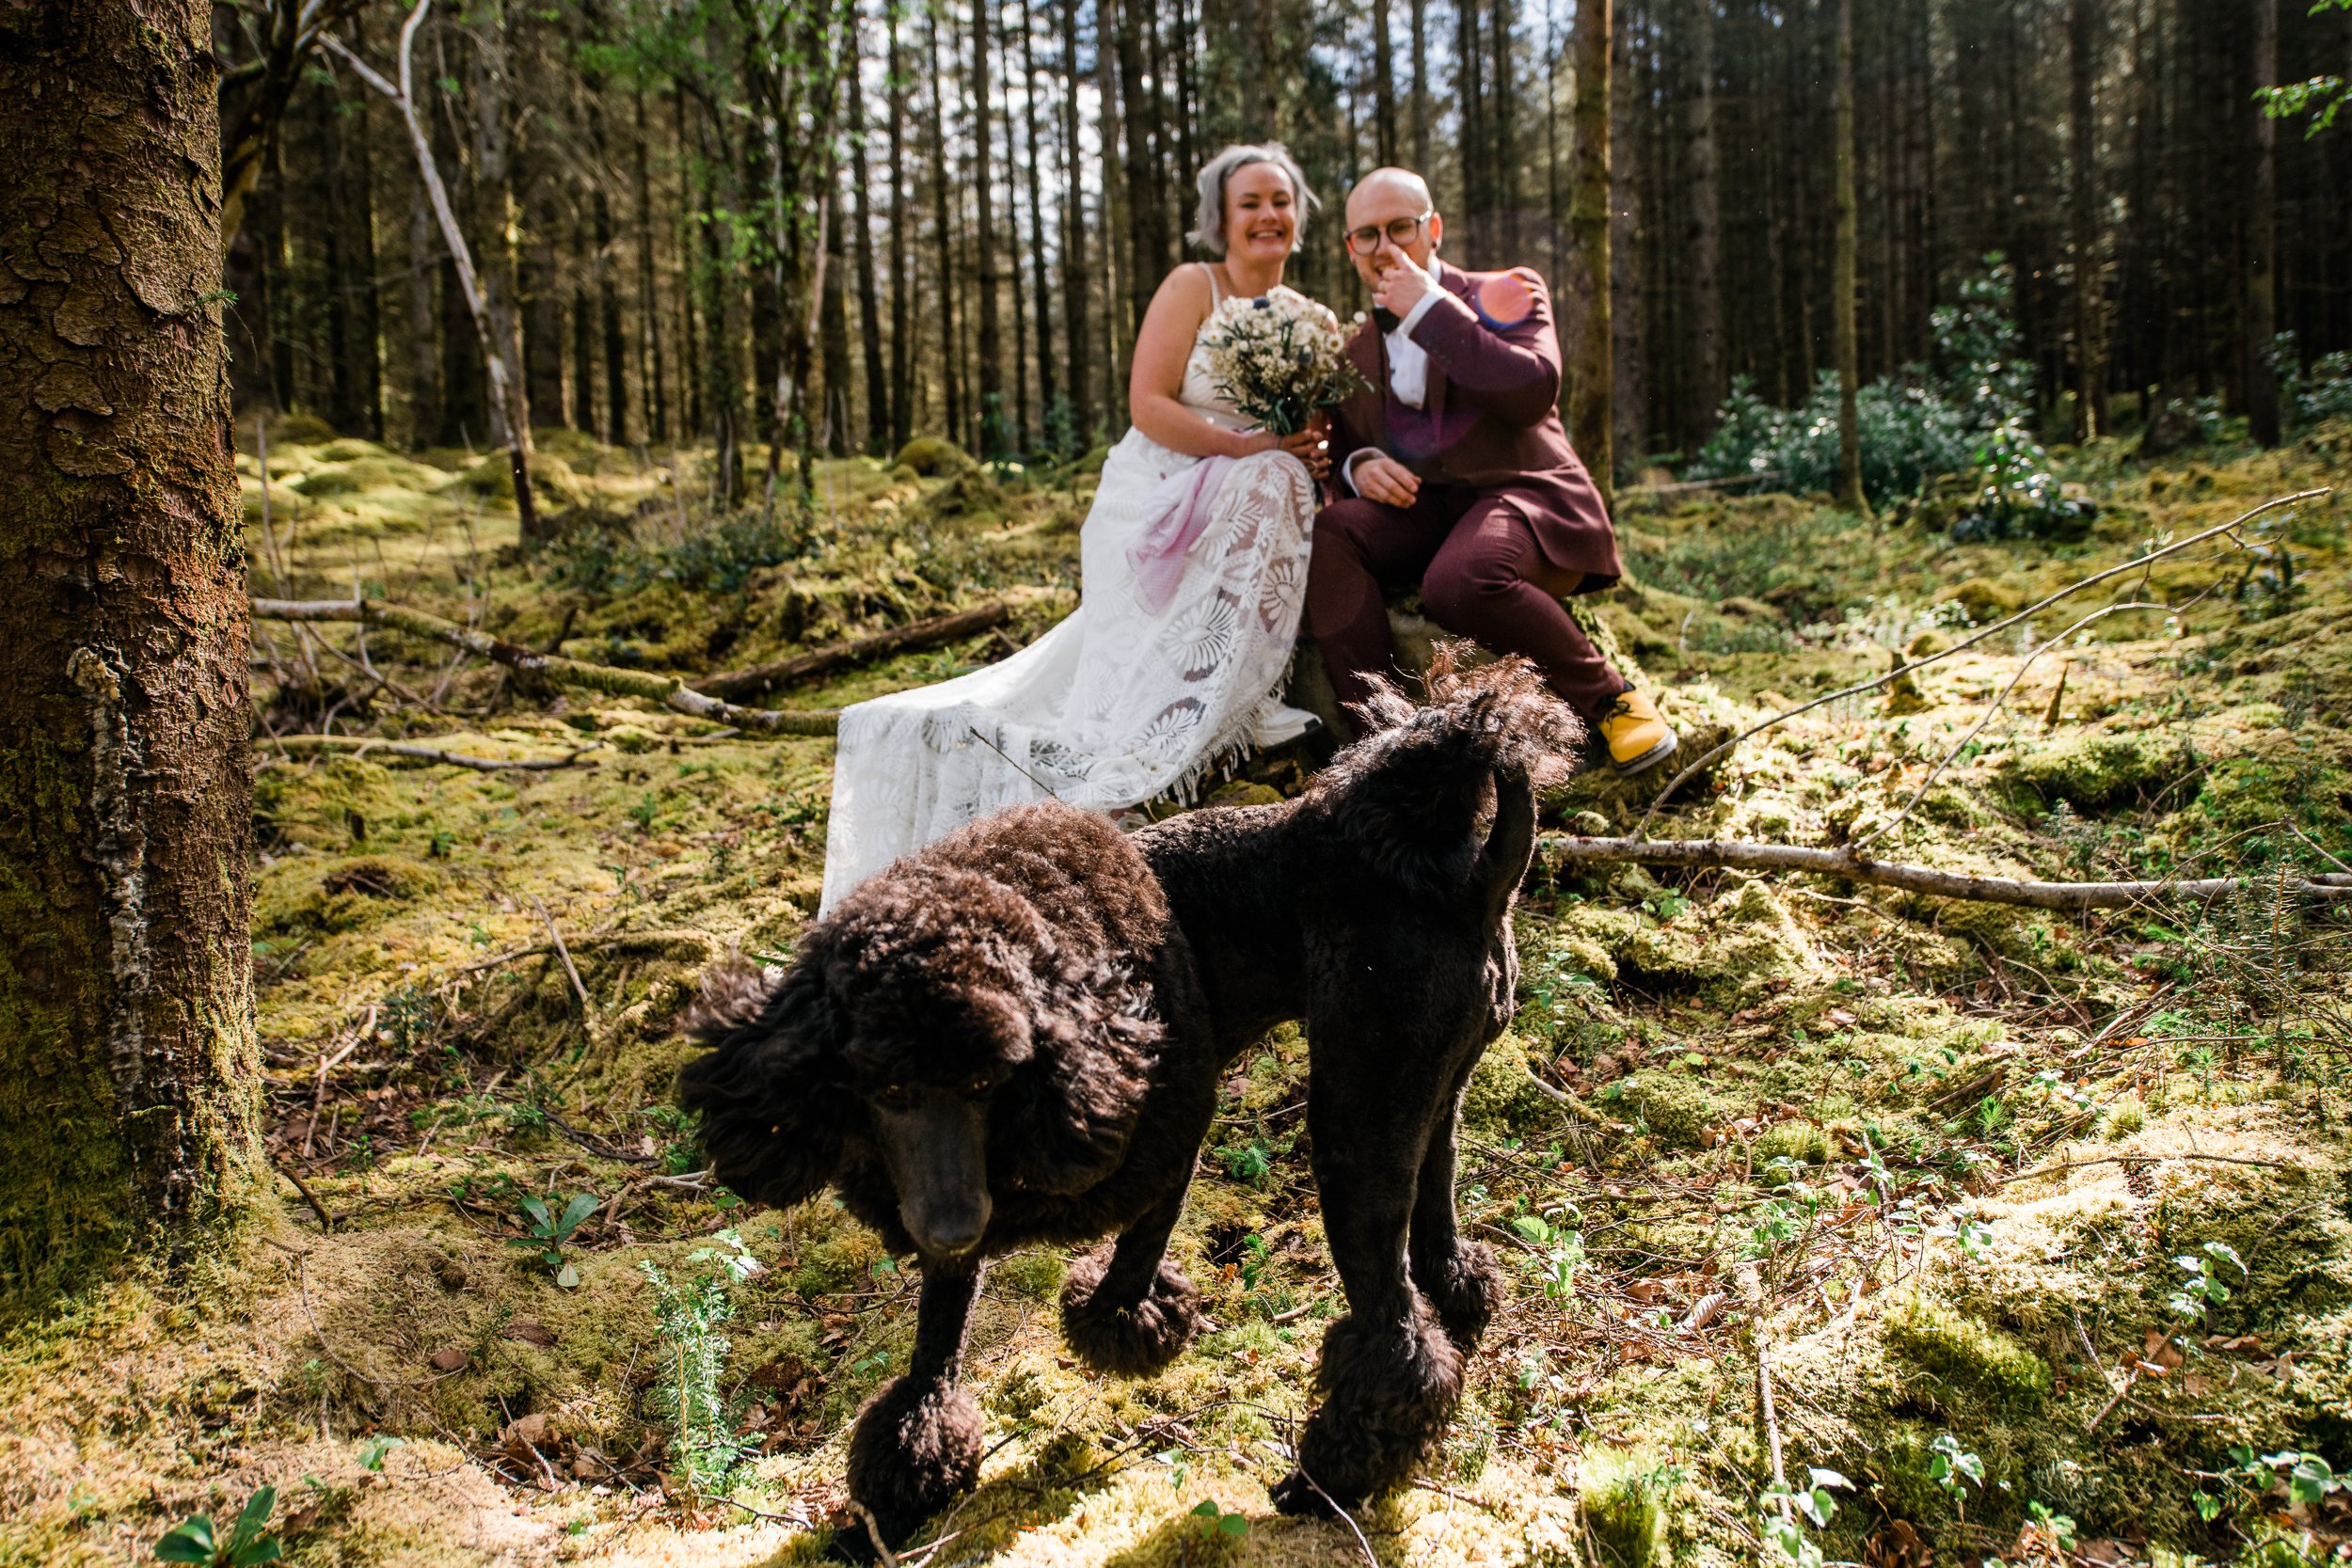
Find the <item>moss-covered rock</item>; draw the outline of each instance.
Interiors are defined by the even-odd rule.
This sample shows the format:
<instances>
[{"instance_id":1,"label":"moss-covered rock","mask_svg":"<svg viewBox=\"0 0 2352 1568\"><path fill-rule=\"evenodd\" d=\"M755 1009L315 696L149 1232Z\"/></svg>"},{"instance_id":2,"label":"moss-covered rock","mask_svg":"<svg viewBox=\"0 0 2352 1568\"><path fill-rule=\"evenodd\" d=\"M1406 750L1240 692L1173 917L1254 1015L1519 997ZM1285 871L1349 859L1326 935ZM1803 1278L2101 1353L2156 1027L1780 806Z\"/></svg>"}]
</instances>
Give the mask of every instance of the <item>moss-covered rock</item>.
<instances>
[{"instance_id":1,"label":"moss-covered rock","mask_svg":"<svg viewBox=\"0 0 2352 1568\"><path fill-rule=\"evenodd\" d=\"M1980 1399L2013 1407L2036 1407L2048 1399L2056 1384L2051 1365L2017 1339L1932 1298L1915 1294L1888 1319L1884 1331L1887 1349L1941 1399Z\"/></svg>"},{"instance_id":2,"label":"moss-covered rock","mask_svg":"<svg viewBox=\"0 0 2352 1568\"><path fill-rule=\"evenodd\" d=\"M2038 744L2010 757L2004 770L2012 784L2046 805L2062 800L2082 811L2101 811L2146 798L2195 772L2200 762L2183 744L2154 736L2095 734L2061 736Z\"/></svg>"},{"instance_id":3,"label":"moss-covered rock","mask_svg":"<svg viewBox=\"0 0 2352 1568\"><path fill-rule=\"evenodd\" d=\"M935 478L956 474L973 467L973 460L954 442L939 436L918 436L906 443L896 455L895 464L919 477Z\"/></svg>"},{"instance_id":4,"label":"moss-covered rock","mask_svg":"<svg viewBox=\"0 0 2352 1568\"><path fill-rule=\"evenodd\" d=\"M955 471L925 502L925 513L936 521L997 518L1004 516L1008 502L1003 487L987 468L975 466Z\"/></svg>"},{"instance_id":5,"label":"moss-covered rock","mask_svg":"<svg viewBox=\"0 0 2352 1568\"><path fill-rule=\"evenodd\" d=\"M1621 1114L1637 1115L1661 1144L1670 1148L1697 1148L1705 1132L1723 1120L1724 1110L1702 1080L1691 1074L1658 1069L1645 1069L1613 1085L1613 1094L1604 1089L1602 1099Z\"/></svg>"},{"instance_id":6,"label":"moss-covered rock","mask_svg":"<svg viewBox=\"0 0 2352 1568\"><path fill-rule=\"evenodd\" d=\"M1660 1560L1666 1513L1662 1505L1672 1472L1652 1456L1603 1443L1587 1449L1579 1466L1579 1498L1599 1557L1598 1568L1649 1568Z\"/></svg>"},{"instance_id":7,"label":"moss-covered rock","mask_svg":"<svg viewBox=\"0 0 2352 1568\"><path fill-rule=\"evenodd\" d=\"M1467 1126L1523 1138L1559 1120L1559 1108L1534 1081L1525 1044L1517 1034L1506 1032L1491 1043L1474 1070L1464 1098L1463 1117Z\"/></svg>"}]
</instances>

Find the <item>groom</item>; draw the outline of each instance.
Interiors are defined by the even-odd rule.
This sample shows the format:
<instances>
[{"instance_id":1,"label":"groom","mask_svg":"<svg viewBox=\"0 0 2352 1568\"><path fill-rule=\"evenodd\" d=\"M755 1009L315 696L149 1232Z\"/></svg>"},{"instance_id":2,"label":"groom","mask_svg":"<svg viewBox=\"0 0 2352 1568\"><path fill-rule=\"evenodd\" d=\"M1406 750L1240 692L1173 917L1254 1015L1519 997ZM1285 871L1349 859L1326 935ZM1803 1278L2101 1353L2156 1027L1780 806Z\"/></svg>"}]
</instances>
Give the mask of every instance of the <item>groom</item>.
<instances>
[{"instance_id":1,"label":"groom","mask_svg":"<svg viewBox=\"0 0 2352 1568\"><path fill-rule=\"evenodd\" d=\"M1403 168L1380 168L1364 177L1348 195L1344 245L1376 308L1346 347L1368 385L1338 407L1331 434L1332 496L1315 523L1305 616L1343 710L1368 695L1367 676L1393 673L1393 654L1383 590L1419 583L1425 610L1439 625L1496 651L1529 656L1557 693L1600 731L1618 774L1649 769L1674 752L1678 739L1649 700L1614 671L1566 610L1563 597L1610 588L1622 574L1611 518L1557 416L1562 358L1543 279L1531 269L1468 274L1437 259L1444 229L1422 178Z\"/></svg>"}]
</instances>

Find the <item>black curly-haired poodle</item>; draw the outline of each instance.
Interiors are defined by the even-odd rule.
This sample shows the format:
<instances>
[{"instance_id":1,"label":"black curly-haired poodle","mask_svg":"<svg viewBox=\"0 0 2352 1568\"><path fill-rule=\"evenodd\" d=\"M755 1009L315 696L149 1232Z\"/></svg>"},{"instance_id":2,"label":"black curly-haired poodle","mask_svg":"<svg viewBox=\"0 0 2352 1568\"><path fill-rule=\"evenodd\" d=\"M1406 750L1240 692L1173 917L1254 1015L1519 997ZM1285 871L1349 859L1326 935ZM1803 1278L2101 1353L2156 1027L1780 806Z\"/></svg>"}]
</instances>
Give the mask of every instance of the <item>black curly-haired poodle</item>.
<instances>
[{"instance_id":1,"label":"black curly-haired poodle","mask_svg":"<svg viewBox=\"0 0 2352 1568\"><path fill-rule=\"evenodd\" d=\"M1277 1502L1293 1513L1352 1503L1407 1474L1451 1417L1463 1357L1484 1329L1501 1289L1491 1257L1456 1235L1453 1199L1454 1117L1472 1066L1513 1012L1516 968L1507 911L1532 854L1537 784L1565 770L1581 735L1574 717L1518 659L1459 673L1441 657L1422 709L1384 689L1365 708L1375 731L1345 750L1295 802L1193 813L1126 837L1101 816L1049 802L1012 809L975 823L870 878L809 931L780 984L743 965L712 975L694 1032L716 1046L679 1077L720 1180L749 1199L788 1206L829 1183L894 1252L915 1254L924 1274L911 1370L868 1402L851 1436L850 1494L894 1545L977 1477L981 1418L958 1379L966 1321L986 1257L1035 1243L1117 1242L1073 1263L1062 1296L1063 1328L1073 1352L1103 1370L1146 1375L1177 1356L1199 1327L1194 1287L1164 1256L1214 1110L1218 1072L1276 1022L1305 1019L1311 1041L1309 1125L1328 1236L1351 1308L1327 1334L1318 1382L1324 1397ZM837 1545L864 1557L872 1545L854 1530Z\"/></svg>"}]
</instances>

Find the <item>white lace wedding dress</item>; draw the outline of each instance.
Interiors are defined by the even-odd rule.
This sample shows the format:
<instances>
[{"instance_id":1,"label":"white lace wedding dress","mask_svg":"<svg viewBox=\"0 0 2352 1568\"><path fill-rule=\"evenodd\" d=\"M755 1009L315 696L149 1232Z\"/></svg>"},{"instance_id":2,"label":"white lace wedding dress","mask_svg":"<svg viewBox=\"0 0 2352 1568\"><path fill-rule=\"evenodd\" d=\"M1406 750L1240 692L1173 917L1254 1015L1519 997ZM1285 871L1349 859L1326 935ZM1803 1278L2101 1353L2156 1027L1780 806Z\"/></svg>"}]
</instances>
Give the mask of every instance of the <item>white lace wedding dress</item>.
<instances>
[{"instance_id":1,"label":"white lace wedding dress","mask_svg":"<svg viewBox=\"0 0 2352 1568\"><path fill-rule=\"evenodd\" d=\"M1279 703L1301 614L1316 496L1305 467L1277 451L1196 471L1203 460L1173 451L1132 428L1109 454L1082 536L1081 605L1073 614L1010 658L944 683L850 706L840 718L820 913L871 873L983 813L1049 795L1081 807L1115 811L1169 793L1185 798L1210 769L1260 745L1297 735L1312 721ZM1180 392L1186 408L1230 429L1248 424L1217 394L1197 339ZM1188 542L1170 524L1189 513Z\"/></svg>"}]
</instances>

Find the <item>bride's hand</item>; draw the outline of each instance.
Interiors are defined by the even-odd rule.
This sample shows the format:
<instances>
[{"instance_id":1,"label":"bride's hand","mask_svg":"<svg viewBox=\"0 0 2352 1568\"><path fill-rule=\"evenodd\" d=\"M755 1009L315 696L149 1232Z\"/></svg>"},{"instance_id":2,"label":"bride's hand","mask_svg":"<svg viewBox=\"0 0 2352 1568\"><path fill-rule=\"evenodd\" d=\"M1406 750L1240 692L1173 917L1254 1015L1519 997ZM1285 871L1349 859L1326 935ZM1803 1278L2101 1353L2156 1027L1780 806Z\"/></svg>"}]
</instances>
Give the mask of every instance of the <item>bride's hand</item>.
<instances>
[{"instance_id":1,"label":"bride's hand","mask_svg":"<svg viewBox=\"0 0 2352 1568\"><path fill-rule=\"evenodd\" d=\"M1277 437L1264 436L1269 445L1262 450L1280 450L1298 459L1313 479L1320 481L1327 477L1329 469L1327 429L1319 420L1303 431L1287 436Z\"/></svg>"}]
</instances>

